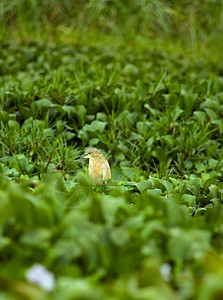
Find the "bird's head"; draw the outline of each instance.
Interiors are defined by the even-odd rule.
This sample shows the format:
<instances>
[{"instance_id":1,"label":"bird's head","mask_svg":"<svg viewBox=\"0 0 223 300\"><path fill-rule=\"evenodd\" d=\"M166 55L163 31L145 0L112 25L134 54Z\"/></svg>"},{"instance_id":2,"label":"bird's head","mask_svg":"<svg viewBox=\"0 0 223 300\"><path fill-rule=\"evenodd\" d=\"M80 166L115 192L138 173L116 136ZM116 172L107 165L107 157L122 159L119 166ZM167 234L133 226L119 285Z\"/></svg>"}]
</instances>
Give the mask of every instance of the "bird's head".
<instances>
[{"instance_id":1,"label":"bird's head","mask_svg":"<svg viewBox=\"0 0 223 300\"><path fill-rule=\"evenodd\" d=\"M91 149L87 149L85 153L83 155L79 156L76 158L74 159L76 160L82 158L102 158L104 157L102 153L98 150L95 148L89 148Z\"/></svg>"}]
</instances>

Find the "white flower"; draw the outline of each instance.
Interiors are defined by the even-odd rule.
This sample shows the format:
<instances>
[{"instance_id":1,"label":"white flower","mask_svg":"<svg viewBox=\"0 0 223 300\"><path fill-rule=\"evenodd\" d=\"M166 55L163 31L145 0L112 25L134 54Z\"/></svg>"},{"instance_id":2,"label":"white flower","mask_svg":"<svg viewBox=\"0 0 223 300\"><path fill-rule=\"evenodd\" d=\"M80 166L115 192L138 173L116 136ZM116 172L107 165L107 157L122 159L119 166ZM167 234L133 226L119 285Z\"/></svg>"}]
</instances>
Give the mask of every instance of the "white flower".
<instances>
[{"instance_id":1,"label":"white flower","mask_svg":"<svg viewBox=\"0 0 223 300\"><path fill-rule=\"evenodd\" d=\"M170 264L166 263L164 263L160 266L160 270L161 278L162 276L163 280L168 281L170 281L172 276L171 271L172 268Z\"/></svg>"},{"instance_id":2,"label":"white flower","mask_svg":"<svg viewBox=\"0 0 223 300\"><path fill-rule=\"evenodd\" d=\"M34 264L33 266L26 271L26 278L28 282L36 284L44 290L48 292L52 291L54 289L55 285L55 278L54 274L46 269L43 265L39 264Z\"/></svg>"}]
</instances>

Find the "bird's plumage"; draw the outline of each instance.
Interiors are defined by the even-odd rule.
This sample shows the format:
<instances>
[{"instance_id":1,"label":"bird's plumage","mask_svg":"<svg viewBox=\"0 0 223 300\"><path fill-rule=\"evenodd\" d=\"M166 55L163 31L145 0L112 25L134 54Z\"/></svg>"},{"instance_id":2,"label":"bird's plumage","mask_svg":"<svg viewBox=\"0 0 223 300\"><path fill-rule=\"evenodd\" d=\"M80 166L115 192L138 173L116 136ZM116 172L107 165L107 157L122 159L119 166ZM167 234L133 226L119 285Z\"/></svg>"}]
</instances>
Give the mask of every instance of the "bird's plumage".
<instances>
[{"instance_id":1,"label":"bird's plumage","mask_svg":"<svg viewBox=\"0 0 223 300\"><path fill-rule=\"evenodd\" d=\"M76 158L76 159L83 158L89 158L89 167L88 171L89 175L92 179L94 184L104 184L106 180L111 178L111 172L109 163L101 152L95 148L90 148L82 155Z\"/></svg>"}]
</instances>

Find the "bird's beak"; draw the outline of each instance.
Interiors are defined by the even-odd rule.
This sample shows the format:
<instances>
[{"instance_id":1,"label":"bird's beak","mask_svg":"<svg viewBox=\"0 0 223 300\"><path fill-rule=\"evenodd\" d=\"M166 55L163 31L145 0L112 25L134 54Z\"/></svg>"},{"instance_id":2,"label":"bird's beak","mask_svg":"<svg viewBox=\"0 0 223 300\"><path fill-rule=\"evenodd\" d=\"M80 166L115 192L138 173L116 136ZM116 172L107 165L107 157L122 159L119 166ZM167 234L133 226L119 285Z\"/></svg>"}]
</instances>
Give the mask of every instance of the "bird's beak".
<instances>
[{"instance_id":1,"label":"bird's beak","mask_svg":"<svg viewBox=\"0 0 223 300\"><path fill-rule=\"evenodd\" d=\"M84 153L83 155L79 156L74 159L75 160L82 158L85 158L86 154Z\"/></svg>"},{"instance_id":2,"label":"bird's beak","mask_svg":"<svg viewBox=\"0 0 223 300\"><path fill-rule=\"evenodd\" d=\"M80 156L79 156L74 159L75 160L80 159L82 157Z\"/></svg>"}]
</instances>

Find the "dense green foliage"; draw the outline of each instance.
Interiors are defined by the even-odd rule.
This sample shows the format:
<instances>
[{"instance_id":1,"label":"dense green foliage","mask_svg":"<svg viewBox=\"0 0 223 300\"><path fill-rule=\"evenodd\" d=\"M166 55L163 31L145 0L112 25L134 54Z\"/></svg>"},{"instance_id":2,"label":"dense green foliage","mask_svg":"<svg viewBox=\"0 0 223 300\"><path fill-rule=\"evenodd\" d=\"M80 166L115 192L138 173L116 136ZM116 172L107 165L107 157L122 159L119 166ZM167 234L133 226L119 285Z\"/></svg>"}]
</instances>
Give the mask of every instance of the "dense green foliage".
<instances>
[{"instance_id":1,"label":"dense green foliage","mask_svg":"<svg viewBox=\"0 0 223 300\"><path fill-rule=\"evenodd\" d=\"M196 295L200 299L210 299L209 296L216 293L222 294L222 286L221 282L223 262L220 254L222 250L222 226L223 210L221 202L222 198L222 184L213 179L205 182L198 178L189 181L149 179L138 183L128 182L119 186L108 185L104 188L93 188L86 177L79 173L78 184L72 185L63 181L62 177L48 178L32 190L27 182L19 185L5 179L1 179L1 223L5 225L2 230L1 245L1 267L0 271L1 287L8 291L3 294L8 299L14 295L22 296L27 295L28 299L42 299L46 293L23 282L25 270L35 262L41 262L56 274L57 282L55 291L51 293L50 299L193 299Z\"/></svg>"},{"instance_id":2,"label":"dense green foliage","mask_svg":"<svg viewBox=\"0 0 223 300\"><path fill-rule=\"evenodd\" d=\"M0 118L0 298L5 300L18 299L109 299L138 299L142 300L193 299L205 300L222 298L223 253L223 206L223 147L223 69L219 35L222 29L222 6L220 1L187 1L186 5L175 1L75 1L76 7L73 1L1 1L0 8ZM73 160L89 146L101 149L112 166L112 178L105 186L94 186L86 174L87 162ZM51 293L27 281L25 274L36 263L42 264L56 276L55 288Z\"/></svg>"},{"instance_id":3,"label":"dense green foliage","mask_svg":"<svg viewBox=\"0 0 223 300\"><path fill-rule=\"evenodd\" d=\"M223 168L221 147L223 128L222 112L223 102L223 81L220 70L201 62L185 62L182 57L172 57L160 52L119 50L118 54L110 49L75 48L71 47L47 48L30 42L27 46L7 44L3 44L1 68L1 117L2 121L1 140L1 161L4 173L16 177L22 175L40 175L47 169L62 168L67 174L79 166L72 160L77 154L77 147L93 146L106 150L113 166L124 167L138 167L147 177L151 172L159 177L170 174L185 175L207 173L220 176Z\"/></svg>"},{"instance_id":4,"label":"dense green foliage","mask_svg":"<svg viewBox=\"0 0 223 300\"><path fill-rule=\"evenodd\" d=\"M189 0L185 1L165 0L141 0L137 1L125 0L76 0L72 1L68 0L11 0L13 1L2 0L0 6L0 21L1 31L7 34L10 29L22 35L39 31L44 28L51 32L60 34L63 32L70 36L70 33L75 34L80 30L81 34L94 30L107 34L120 34L133 38L135 34L140 34L151 37L174 38L179 38L185 41L189 39L193 42L197 42L205 38L212 40L218 38L222 32L222 1L216 0L203 0L199 1Z\"/></svg>"}]
</instances>

